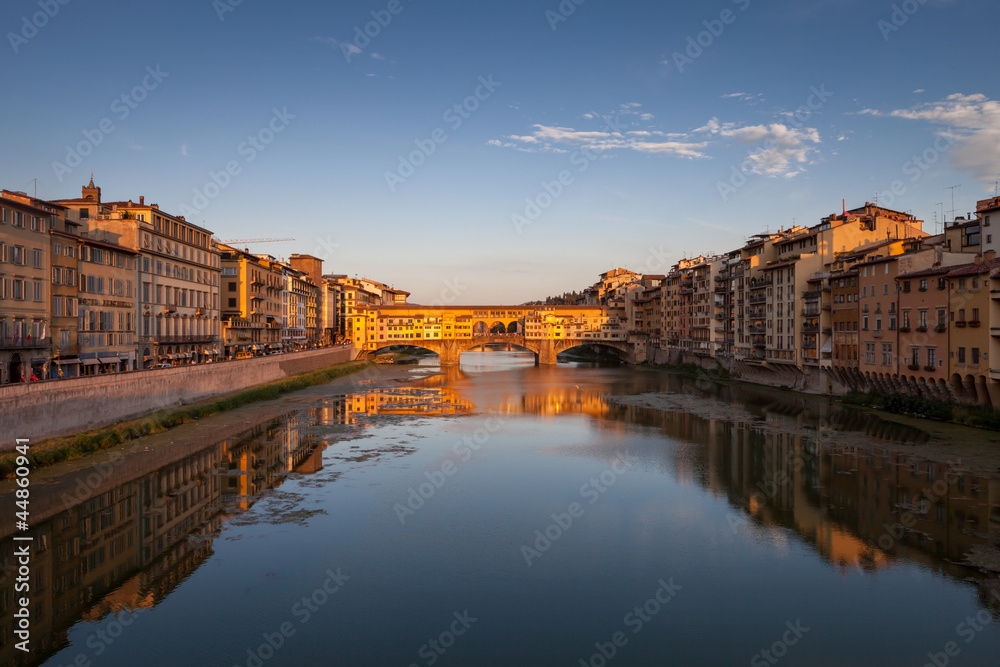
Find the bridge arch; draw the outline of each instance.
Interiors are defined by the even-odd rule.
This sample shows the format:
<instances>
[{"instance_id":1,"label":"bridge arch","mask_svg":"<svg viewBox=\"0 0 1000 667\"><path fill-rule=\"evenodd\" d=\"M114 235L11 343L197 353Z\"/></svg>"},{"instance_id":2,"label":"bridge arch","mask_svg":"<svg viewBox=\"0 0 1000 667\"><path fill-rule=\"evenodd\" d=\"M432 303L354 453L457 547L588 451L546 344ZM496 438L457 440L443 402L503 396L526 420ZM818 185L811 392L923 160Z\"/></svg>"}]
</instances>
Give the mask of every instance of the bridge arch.
<instances>
[{"instance_id":1,"label":"bridge arch","mask_svg":"<svg viewBox=\"0 0 1000 667\"><path fill-rule=\"evenodd\" d=\"M558 353L570 352L579 348L595 348L600 351L610 352L621 362L628 363L629 359L629 355L628 351L610 342L606 342L598 340L593 342L583 341L573 341L569 344L562 346L558 349Z\"/></svg>"}]
</instances>

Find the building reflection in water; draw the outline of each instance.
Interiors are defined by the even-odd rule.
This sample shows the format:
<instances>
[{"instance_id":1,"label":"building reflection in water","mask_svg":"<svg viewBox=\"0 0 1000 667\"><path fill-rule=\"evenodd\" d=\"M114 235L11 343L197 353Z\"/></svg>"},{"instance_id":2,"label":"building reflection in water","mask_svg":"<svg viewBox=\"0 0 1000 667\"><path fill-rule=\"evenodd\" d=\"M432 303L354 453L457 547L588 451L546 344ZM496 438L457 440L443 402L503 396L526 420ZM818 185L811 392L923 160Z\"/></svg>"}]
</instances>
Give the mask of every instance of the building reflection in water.
<instances>
[{"instance_id":1,"label":"building reflection in water","mask_svg":"<svg viewBox=\"0 0 1000 667\"><path fill-rule=\"evenodd\" d=\"M365 415L451 415L469 412L473 407L445 387L433 390L402 388L326 399L320 407L292 413L175 460L113 487L97 486L83 501L61 509L52 498L47 509L32 503L32 515L51 515L24 534L33 537L30 604L32 653L27 655L16 649L14 581L17 575L16 543L7 535L0 542L0 665L37 665L68 644L68 630L79 621L96 623L108 617L134 613L157 604L213 554L213 542L220 534L223 522L250 509L263 492L278 486L289 473L310 474L323 468L323 451L329 443L308 430L315 425L360 425ZM13 503L13 496L3 495L0 501ZM72 481L68 488L84 488Z\"/></svg>"},{"instance_id":2,"label":"building reflection in water","mask_svg":"<svg viewBox=\"0 0 1000 667\"><path fill-rule=\"evenodd\" d=\"M379 416L453 417L471 413L476 406L509 415L554 417L576 413L591 418L600 429L627 429L639 425L658 429L679 446L629 453L726 499L749 530L793 530L833 567L874 571L905 560L957 579L977 582L983 604L998 609L990 590L998 578L968 564L995 555L1000 538L1000 484L987 473L915 457L892 445L927 441L926 432L816 400L739 387L698 383L675 376L638 373L599 376L575 383L545 381L478 388L458 369L396 388L321 399L312 407L282 417L173 460L157 459L157 469L143 471L129 459L133 478L112 488L99 487L83 501L67 507L52 496L49 509L32 504L32 515L51 517L33 527L31 615L33 653L28 657L15 649L13 579L16 575L15 544L7 534L0 543L0 663L36 664L67 645L69 629L79 622L97 623L111 615L129 614L156 605L212 555L213 543L228 518L249 510L262 492L277 487L289 473L310 474L323 468L323 451L332 441L320 427L362 428ZM657 409L605 399L656 391L693 399L691 409ZM8 494L0 502L14 502Z\"/></svg>"}]
</instances>

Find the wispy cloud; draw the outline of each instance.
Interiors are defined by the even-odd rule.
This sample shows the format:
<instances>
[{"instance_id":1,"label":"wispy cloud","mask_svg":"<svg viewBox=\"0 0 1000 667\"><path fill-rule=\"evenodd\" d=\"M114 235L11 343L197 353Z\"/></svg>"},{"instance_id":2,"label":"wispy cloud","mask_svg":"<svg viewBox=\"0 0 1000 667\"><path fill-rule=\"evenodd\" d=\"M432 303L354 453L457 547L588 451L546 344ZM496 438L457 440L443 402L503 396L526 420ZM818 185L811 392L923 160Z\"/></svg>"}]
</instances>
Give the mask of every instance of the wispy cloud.
<instances>
[{"instance_id":1,"label":"wispy cloud","mask_svg":"<svg viewBox=\"0 0 1000 667\"><path fill-rule=\"evenodd\" d=\"M695 130L695 134L702 133L723 138L732 139L745 146L755 146L754 150L750 151L747 158L751 165L749 171L761 175L790 178L802 173L804 165L809 164L822 141L818 129L805 127L800 128L778 123L745 126L735 123L721 123L713 117L706 125Z\"/></svg>"},{"instance_id":2,"label":"wispy cloud","mask_svg":"<svg viewBox=\"0 0 1000 667\"><path fill-rule=\"evenodd\" d=\"M736 92L721 95L721 99L732 99L747 103L752 105L757 104L763 101L763 93L756 93Z\"/></svg>"},{"instance_id":3,"label":"wispy cloud","mask_svg":"<svg viewBox=\"0 0 1000 667\"><path fill-rule=\"evenodd\" d=\"M683 141L688 136L684 133L665 133L648 124L656 118L653 114L643 111L641 103L623 103L612 113L602 114L592 111L582 114L582 120L601 123L600 129L580 129L565 126L534 124L532 133L524 135L512 135L489 141L489 145L519 150L525 152L549 152L562 153L572 149L585 148L595 151L605 151L628 150L647 154L694 158L706 157L703 150L708 144L703 141Z\"/></svg>"},{"instance_id":4,"label":"wispy cloud","mask_svg":"<svg viewBox=\"0 0 1000 667\"><path fill-rule=\"evenodd\" d=\"M893 110L888 114L879 114L901 119L924 121L943 128L936 133L955 141L949 157L952 167L984 183L993 183L1000 174L1000 102L993 100L982 94L967 94L957 93L948 96L943 100L922 104L906 109Z\"/></svg>"},{"instance_id":5,"label":"wispy cloud","mask_svg":"<svg viewBox=\"0 0 1000 667\"><path fill-rule=\"evenodd\" d=\"M742 146L753 146L748 158L753 173L775 177L791 178L802 172L803 167L814 160L822 141L818 129L777 123L766 125L744 125L737 123L722 123L716 117L694 130L683 132L666 132L649 123L653 116L642 111L639 104L622 104L614 114L606 115L590 112L581 115L586 122L604 121L604 127L596 129L557 125L535 124L529 134L511 135L490 141L489 145L529 152L561 152L581 148L604 152L623 151L688 159L709 158L711 146L735 143Z\"/></svg>"},{"instance_id":6,"label":"wispy cloud","mask_svg":"<svg viewBox=\"0 0 1000 667\"><path fill-rule=\"evenodd\" d=\"M188 155L188 149L187 144L183 144L180 149L180 153L183 157Z\"/></svg>"},{"instance_id":7,"label":"wispy cloud","mask_svg":"<svg viewBox=\"0 0 1000 667\"><path fill-rule=\"evenodd\" d=\"M317 37L309 38L309 41L323 43L340 50L350 56L367 55L374 60L387 61L388 58L377 52L372 52L367 54L360 48L352 42L339 40L331 37ZM394 61L387 62L393 63Z\"/></svg>"}]
</instances>

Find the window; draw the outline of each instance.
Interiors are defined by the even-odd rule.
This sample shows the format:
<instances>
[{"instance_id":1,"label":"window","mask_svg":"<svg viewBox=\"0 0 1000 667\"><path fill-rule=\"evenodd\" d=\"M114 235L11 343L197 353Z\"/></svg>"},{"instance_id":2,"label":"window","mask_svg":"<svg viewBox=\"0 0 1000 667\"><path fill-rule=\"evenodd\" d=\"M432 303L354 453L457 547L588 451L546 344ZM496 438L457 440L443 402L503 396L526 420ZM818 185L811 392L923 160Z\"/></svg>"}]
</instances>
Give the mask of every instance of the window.
<instances>
[{"instance_id":1,"label":"window","mask_svg":"<svg viewBox=\"0 0 1000 667\"><path fill-rule=\"evenodd\" d=\"M932 368L936 367L936 348L932 347L928 347L926 352L927 360L927 365Z\"/></svg>"},{"instance_id":2,"label":"window","mask_svg":"<svg viewBox=\"0 0 1000 667\"><path fill-rule=\"evenodd\" d=\"M980 349L977 347L973 347L971 350L971 364L979 364L980 360Z\"/></svg>"},{"instance_id":3,"label":"window","mask_svg":"<svg viewBox=\"0 0 1000 667\"><path fill-rule=\"evenodd\" d=\"M965 309L961 308L958 312L958 320L964 322L966 321L965 313Z\"/></svg>"},{"instance_id":4,"label":"window","mask_svg":"<svg viewBox=\"0 0 1000 667\"><path fill-rule=\"evenodd\" d=\"M882 343L882 366L893 366L893 358L892 343Z\"/></svg>"},{"instance_id":5,"label":"window","mask_svg":"<svg viewBox=\"0 0 1000 667\"><path fill-rule=\"evenodd\" d=\"M918 313L918 326L926 328L928 325L928 313L927 309L920 309Z\"/></svg>"},{"instance_id":6,"label":"window","mask_svg":"<svg viewBox=\"0 0 1000 667\"><path fill-rule=\"evenodd\" d=\"M908 280L904 281L903 280L902 292L904 293L908 293L910 292L911 282Z\"/></svg>"},{"instance_id":7,"label":"window","mask_svg":"<svg viewBox=\"0 0 1000 667\"><path fill-rule=\"evenodd\" d=\"M920 362L920 347L916 346L911 347L911 355L910 365L914 367L918 367Z\"/></svg>"},{"instance_id":8,"label":"window","mask_svg":"<svg viewBox=\"0 0 1000 667\"><path fill-rule=\"evenodd\" d=\"M237 291L237 282L229 282L228 285L228 291L233 292Z\"/></svg>"},{"instance_id":9,"label":"window","mask_svg":"<svg viewBox=\"0 0 1000 667\"><path fill-rule=\"evenodd\" d=\"M944 308L937 308L937 326L944 326L946 322L946 312Z\"/></svg>"},{"instance_id":10,"label":"window","mask_svg":"<svg viewBox=\"0 0 1000 667\"><path fill-rule=\"evenodd\" d=\"M862 330L864 331L868 331L868 328L869 320L868 316L864 316L863 319Z\"/></svg>"},{"instance_id":11,"label":"window","mask_svg":"<svg viewBox=\"0 0 1000 667\"><path fill-rule=\"evenodd\" d=\"M33 286L33 301L43 301L43 290L42 285L44 284L40 281L34 281Z\"/></svg>"},{"instance_id":12,"label":"window","mask_svg":"<svg viewBox=\"0 0 1000 667\"><path fill-rule=\"evenodd\" d=\"M972 311L972 321L975 322L979 322L979 309L977 308L973 308Z\"/></svg>"},{"instance_id":13,"label":"window","mask_svg":"<svg viewBox=\"0 0 1000 667\"><path fill-rule=\"evenodd\" d=\"M875 343L871 342L865 344L866 348L865 357L865 361L867 364L874 365L875 363Z\"/></svg>"},{"instance_id":14,"label":"window","mask_svg":"<svg viewBox=\"0 0 1000 667\"><path fill-rule=\"evenodd\" d=\"M966 357L966 351L965 347L958 347L958 363L965 363Z\"/></svg>"}]
</instances>

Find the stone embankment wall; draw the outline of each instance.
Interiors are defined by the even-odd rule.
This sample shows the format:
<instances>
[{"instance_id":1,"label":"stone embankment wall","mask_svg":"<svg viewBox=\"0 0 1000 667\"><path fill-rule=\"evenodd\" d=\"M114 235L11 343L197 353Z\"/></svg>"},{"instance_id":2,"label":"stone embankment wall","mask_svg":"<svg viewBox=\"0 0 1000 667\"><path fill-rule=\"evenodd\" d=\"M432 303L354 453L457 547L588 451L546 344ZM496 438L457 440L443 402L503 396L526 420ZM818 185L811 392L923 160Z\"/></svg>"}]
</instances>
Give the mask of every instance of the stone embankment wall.
<instances>
[{"instance_id":1,"label":"stone embankment wall","mask_svg":"<svg viewBox=\"0 0 1000 667\"><path fill-rule=\"evenodd\" d=\"M356 350L352 344L248 359L34 383L24 383L0 386L0 450L14 449L15 438L29 438L35 441L74 434L142 416L156 411L221 395L354 359Z\"/></svg>"}]
</instances>

